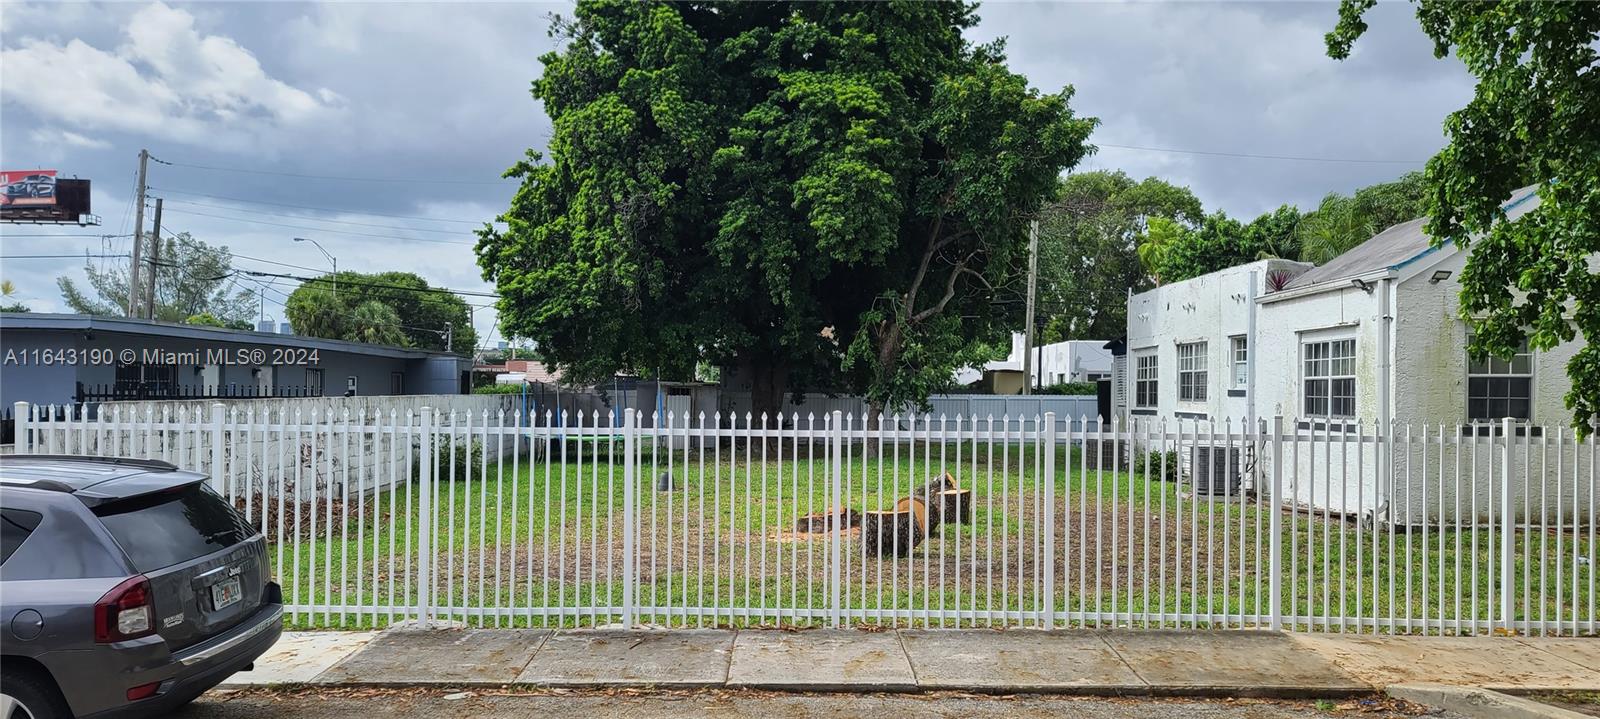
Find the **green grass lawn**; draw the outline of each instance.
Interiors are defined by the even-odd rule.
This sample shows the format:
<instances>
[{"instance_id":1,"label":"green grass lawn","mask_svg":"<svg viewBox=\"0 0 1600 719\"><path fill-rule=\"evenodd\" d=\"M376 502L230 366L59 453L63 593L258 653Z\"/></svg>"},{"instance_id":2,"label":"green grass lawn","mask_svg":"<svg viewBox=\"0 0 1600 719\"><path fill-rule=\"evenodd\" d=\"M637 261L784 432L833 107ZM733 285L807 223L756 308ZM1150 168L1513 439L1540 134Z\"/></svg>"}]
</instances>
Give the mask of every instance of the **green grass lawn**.
<instances>
[{"instance_id":1,"label":"green grass lawn","mask_svg":"<svg viewBox=\"0 0 1600 719\"><path fill-rule=\"evenodd\" d=\"M1015 624L1044 605L1046 527L1053 529L1052 607L1080 624L1143 624L1135 614L1193 614L1180 626L1211 626L1210 618L1264 614L1268 611L1267 513L1242 501L1195 501L1176 483L1087 468L1061 450L1047 488L1038 450L984 445L978 454L949 442L865 457L854 446L840 470L845 505L858 510L884 508L943 471L974 496L970 523L941 525L906 558L867 556L853 531L841 545L841 602L852 622L909 621L939 626ZM695 626L807 623L809 611L824 617L832 606L828 576L829 535L797 533L797 518L827 508L830 478L820 441L814 455L786 444L780 465L774 446L712 449L685 462L684 452L645 446L640 466L638 547L640 622ZM435 601L457 620L503 626L588 625L614 622L623 596L623 468L620 439L554 453L551 461L488 461L488 477L439 482L436 500ZM1443 617L1485 629L1498 610L1489 566L1499 558L1499 539L1482 530L1412 532L1366 529L1335 518L1286 513L1281 517L1284 614L1316 627L1358 631L1356 618ZM404 604L414 600L421 536L420 493L412 486L343 504L316 503L317 530L310 532L311 506L302 507L299 540L272 547L289 603L332 607L290 617L293 627L383 626L390 613L342 615L338 607ZM1593 621L1594 551L1587 534L1517 533L1515 539L1515 609L1517 618ZM670 474L674 491L655 491L662 474ZM284 524L293 533L292 503ZM1046 493L1054 498L1046 524Z\"/></svg>"}]
</instances>

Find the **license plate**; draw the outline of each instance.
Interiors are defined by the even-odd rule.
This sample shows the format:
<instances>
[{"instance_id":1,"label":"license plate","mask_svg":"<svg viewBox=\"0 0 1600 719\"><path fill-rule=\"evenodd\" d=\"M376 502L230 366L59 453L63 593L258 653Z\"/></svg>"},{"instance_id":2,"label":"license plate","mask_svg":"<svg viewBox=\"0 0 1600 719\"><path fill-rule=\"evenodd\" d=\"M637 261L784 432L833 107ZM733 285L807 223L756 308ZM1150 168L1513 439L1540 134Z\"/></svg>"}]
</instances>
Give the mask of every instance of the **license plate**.
<instances>
[{"instance_id":1,"label":"license plate","mask_svg":"<svg viewBox=\"0 0 1600 719\"><path fill-rule=\"evenodd\" d=\"M239 577L232 577L221 581L210 586L211 597L214 610L219 610L239 602L242 597L241 583Z\"/></svg>"}]
</instances>

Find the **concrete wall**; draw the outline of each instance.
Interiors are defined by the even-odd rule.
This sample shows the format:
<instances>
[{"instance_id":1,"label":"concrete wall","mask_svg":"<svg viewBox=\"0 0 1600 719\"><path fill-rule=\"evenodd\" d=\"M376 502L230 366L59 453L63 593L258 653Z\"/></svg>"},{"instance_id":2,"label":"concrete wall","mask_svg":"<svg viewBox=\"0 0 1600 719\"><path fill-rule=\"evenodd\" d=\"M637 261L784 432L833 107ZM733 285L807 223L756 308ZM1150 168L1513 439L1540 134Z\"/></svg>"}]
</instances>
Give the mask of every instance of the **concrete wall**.
<instances>
[{"instance_id":1,"label":"concrete wall","mask_svg":"<svg viewBox=\"0 0 1600 719\"><path fill-rule=\"evenodd\" d=\"M9 408L14 402L23 401L35 404L70 404L79 369L73 365L35 363L33 352L39 350L81 349L86 342L81 334L33 331L29 330L6 330L0 353L0 402Z\"/></svg>"},{"instance_id":2,"label":"concrete wall","mask_svg":"<svg viewBox=\"0 0 1600 719\"><path fill-rule=\"evenodd\" d=\"M415 472L421 407L435 408L437 425L457 440L458 452L466 456L469 428L516 424L515 397L502 395L418 395L410 396L112 402L103 404L84 430L54 431L49 424L35 425L44 444L35 451L157 458L211 474L212 406L223 404L225 416L224 454L227 470L218 481L219 489L240 493L260 492L274 496L279 489L293 493L297 476L301 493L309 497L313 487L375 492L409 480ZM519 442L493 437L477 443L491 462L519 452ZM111 423L146 422L134 430L116 430ZM399 433L375 431L381 427L400 427ZM442 453L448 453L448 444L441 438ZM344 433L346 423L357 431Z\"/></svg>"}]
</instances>

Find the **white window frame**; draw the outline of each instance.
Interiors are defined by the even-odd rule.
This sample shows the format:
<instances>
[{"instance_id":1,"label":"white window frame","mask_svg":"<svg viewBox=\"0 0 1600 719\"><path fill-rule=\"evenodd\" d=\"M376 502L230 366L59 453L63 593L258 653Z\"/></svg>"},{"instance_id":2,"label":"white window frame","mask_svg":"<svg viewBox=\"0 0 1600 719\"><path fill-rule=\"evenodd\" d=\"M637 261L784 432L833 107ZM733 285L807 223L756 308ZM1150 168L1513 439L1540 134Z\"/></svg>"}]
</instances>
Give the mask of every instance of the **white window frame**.
<instances>
[{"instance_id":1,"label":"white window frame","mask_svg":"<svg viewBox=\"0 0 1600 719\"><path fill-rule=\"evenodd\" d=\"M1248 383L1248 338L1244 335L1235 335L1230 338L1230 362L1232 370L1232 386L1236 389L1241 389L1246 387Z\"/></svg>"},{"instance_id":2,"label":"white window frame","mask_svg":"<svg viewBox=\"0 0 1600 719\"><path fill-rule=\"evenodd\" d=\"M1299 391L1302 416L1309 418L1336 419L1354 419L1357 415L1356 403L1358 379L1356 374L1357 354L1357 340L1353 335L1302 338L1300 345L1300 384ZM1335 400L1347 397L1349 401L1349 413L1335 413ZM1346 380L1350 389L1349 394L1334 395L1334 388ZM1313 382L1321 383L1324 390L1315 396L1311 390ZM1325 402L1323 411L1313 411L1313 399ZM1348 353L1341 352L1348 347Z\"/></svg>"},{"instance_id":3,"label":"white window frame","mask_svg":"<svg viewBox=\"0 0 1600 719\"><path fill-rule=\"evenodd\" d=\"M1207 341L1179 343L1176 346L1179 402L1202 403L1208 400L1209 365L1208 358L1209 344Z\"/></svg>"},{"instance_id":4,"label":"white window frame","mask_svg":"<svg viewBox=\"0 0 1600 719\"><path fill-rule=\"evenodd\" d=\"M1534 357L1525 340L1517 352L1510 361L1491 356L1482 363L1475 363L1470 356L1466 357L1466 403L1464 409L1469 423L1478 424L1498 422L1509 416L1517 423L1531 423L1533 414L1535 386L1534 375ZM1475 380L1492 380L1496 379L1526 380L1527 392L1525 397L1513 396L1508 393L1504 397L1484 396L1486 402L1502 401L1507 403L1507 415L1477 417L1472 410ZM1525 417L1516 417L1509 414L1509 402L1516 399L1525 399L1527 410ZM1517 360L1525 358L1525 371L1518 371ZM1470 344L1473 338L1469 331L1465 340Z\"/></svg>"},{"instance_id":5,"label":"white window frame","mask_svg":"<svg viewBox=\"0 0 1600 719\"><path fill-rule=\"evenodd\" d=\"M1157 407L1159 403L1159 352L1153 348L1134 353L1133 371L1134 407L1144 409ZM1145 402L1145 394L1141 385L1149 382L1149 403ZM1146 359L1150 360L1148 367L1143 366Z\"/></svg>"}]
</instances>

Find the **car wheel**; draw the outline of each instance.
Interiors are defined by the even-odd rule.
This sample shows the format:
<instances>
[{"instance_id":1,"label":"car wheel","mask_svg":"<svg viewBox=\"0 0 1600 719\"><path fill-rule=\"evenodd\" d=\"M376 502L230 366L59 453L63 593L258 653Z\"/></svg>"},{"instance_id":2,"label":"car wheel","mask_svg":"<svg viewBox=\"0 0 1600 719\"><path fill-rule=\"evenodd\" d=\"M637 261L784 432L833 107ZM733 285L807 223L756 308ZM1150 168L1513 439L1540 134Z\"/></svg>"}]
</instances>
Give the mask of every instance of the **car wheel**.
<instances>
[{"instance_id":1,"label":"car wheel","mask_svg":"<svg viewBox=\"0 0 1600 719\"><path fill-rule=\"evenodd\" d=\"M8 670L0 679L0 719L69 719L72 715L53 683L48 679L33 671L12 671Z\"/></svg>"}]
</instances>

